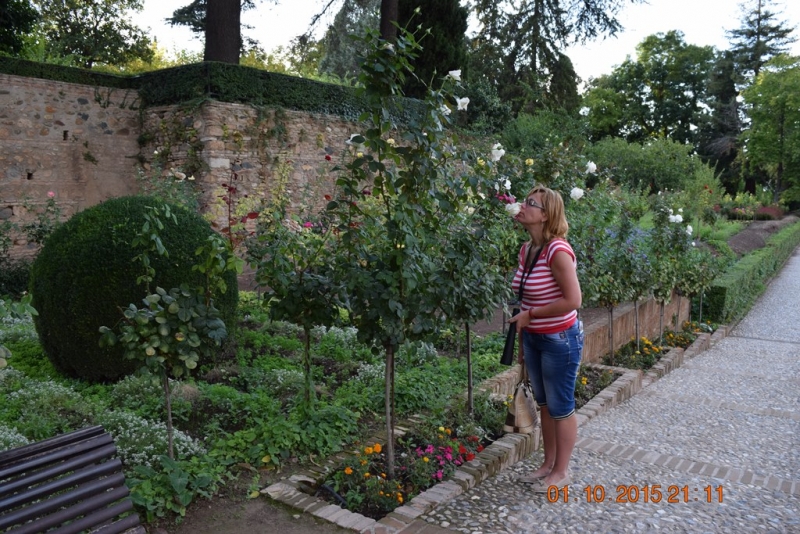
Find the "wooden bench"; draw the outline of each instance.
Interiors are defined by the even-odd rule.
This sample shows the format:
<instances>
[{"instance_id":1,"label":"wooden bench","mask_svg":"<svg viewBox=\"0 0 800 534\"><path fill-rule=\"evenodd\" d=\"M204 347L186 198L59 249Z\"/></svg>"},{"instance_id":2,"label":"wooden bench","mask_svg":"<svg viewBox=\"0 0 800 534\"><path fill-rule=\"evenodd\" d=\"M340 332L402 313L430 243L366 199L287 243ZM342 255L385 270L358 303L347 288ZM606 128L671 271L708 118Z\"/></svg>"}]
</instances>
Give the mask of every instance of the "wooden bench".
<instances>
[{"instance_id":1,"label":"wooden bench","mask_svg":"<svg viewBox=\"0 0 800 534\"><path fill-rule=\"evenodd\" d=\"M111 436L99 425L65 434L0 453L0 531L21 534L48 532L63 534L76 534L82 532L146 534L145 529L140 525L139 516L134 512L128 489L125 485L121 462L116 456L116 447Z\"/></svg>"}]
</instances>

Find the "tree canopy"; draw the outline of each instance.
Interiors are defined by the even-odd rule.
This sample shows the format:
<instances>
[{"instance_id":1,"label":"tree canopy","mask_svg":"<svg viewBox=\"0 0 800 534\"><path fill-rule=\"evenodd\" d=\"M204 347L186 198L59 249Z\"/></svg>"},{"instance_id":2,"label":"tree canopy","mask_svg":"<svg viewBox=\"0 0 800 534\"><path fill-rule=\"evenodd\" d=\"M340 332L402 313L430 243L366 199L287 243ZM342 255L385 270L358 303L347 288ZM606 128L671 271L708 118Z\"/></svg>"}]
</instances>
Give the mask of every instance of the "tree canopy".
<instances>
[{"instance_id":1,"label":"tree canopy","mask_svg":"<svg viewBox=\"0 0 800 534\"><path fill-rule=\"evenodd\" d=\"M79 65L90 68L97 63L112 64L120 64L137 59L150 59L153 54L150 40L143 30L134 25L127 16L130 11L141 11L143 7L143 0L35 0L41 15L41 22L50 53L59 56L73 56Z\"/></svg>"},{"instance_id":2,"label":"tree canopy","mask_svg":"<svg viewBox=\"0 0 800 534\"><path fill-rule=\"evenodd\" d=\"M28 0L0 0L0 54L4 53L13 55L20 52L24 44L23 35L32 31L39 17L38 13Z\"/></svg>"}]
</instances>

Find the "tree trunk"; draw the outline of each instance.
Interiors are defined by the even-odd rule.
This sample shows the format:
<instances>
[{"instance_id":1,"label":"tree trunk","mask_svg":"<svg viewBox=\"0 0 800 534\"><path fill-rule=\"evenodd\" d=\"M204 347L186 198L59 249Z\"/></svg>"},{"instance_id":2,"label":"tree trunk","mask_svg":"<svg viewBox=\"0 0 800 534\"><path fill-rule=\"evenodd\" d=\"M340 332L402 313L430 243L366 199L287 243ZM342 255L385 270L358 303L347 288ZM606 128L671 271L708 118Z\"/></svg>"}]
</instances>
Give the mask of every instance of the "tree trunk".
<instances>
[{"instance_id":1,"label":"tree trunk","mask_svg":"<svg viewBox=\"0 0 800 534\"><path fill-rule=\"evenodd\" d=\"M173 435L172 413L171 408L171 395L168 376L166 372L163 372L162 377L162 381L165 397L165 403L167 415L168 448L168 455L170 459L174 460Z\"/></svg>"},{"instance_id":2,"label":"tree trunk","mask_svg":"<svg viewBox=\"0 0 800 534\"><path fill-rule=\"evenodd\" d=\"M703 303L703 299L704 291L701 291L700 294L699 314L699 318L698 322L702 322Z\"/></svg>"},{"instance_id":3,"label":"tree trunk","mask_svg":"<svg viewBox=\"0 0 800 534\"><path fill-rule=\"evenodd\" d=\"M385 411L387 436L386 451L386 460L387 474L390 479L394 479L395 472L394 471L395 464L394 459L395 454L394 445L394 350L391 345L386 348L385 390Z\"/></svg>"},{"instance_id":4,"label":"tree trunk","mask_svg":"<svg viewBox=\"0 0 800 534\"><path fill-rule=\"evenodd\" d=\"M659 346L663 345L663 340L664 320L665 302L660 302L660 317L659 326L660 324L659 330L660 334L659 339Z\"/></svg>"},{"instance_id":5,"label":"tree trunk","mask_svg":"<svg viewBox=\"0 0 800 534\"><path fill-rule=\"evenodd\" d=\"M208 0L207 5L205 38L204 61L215 61L234 64L238 64L241 47L241 30L240 21L241 9L240 0Z\"/></svg>"},{"instance_id":6,"label":"tree trunk","mask_svg":"<svg viewBox=\"0 0 800 534\"><path fill-rule=\"evenodd\" d=\"M612 366L615 364L614 343L613 310L613 306L608 306L607 308L609 316L608 339L609 337L609 358Z\"/></svg>"},{"instance_id":7,"label":"tree trunk","mask_svg":"<svg viewBox=\"0 0 800 534\"><path fill-rule=\"evenodd\" d=\"M640 330L639 315L638 298L634 300L635 318L635 329L636 351L640 351Z\"/></svg>"},{"instance_id":8,"label":"tree trunk","mask_svg":"<svg viewBox=\"0 0 800 534\"><path fill-rule=\"evenodd\" d=\"M397 29L394 24L398 19L398 0L381 0L380 23L380 30L381 38L388 42L395 43L397 36Z\"/></svg>"},{"instance_id":9,"label":"tree trunk","mask_svg":"<svg viewBox=\"0 0 800 534\"><path fill-rule=\"evenodd\" d=\"M303 365L305 390L304 393L304 400L306 408L310 410L312 405L313 393L313 382L310 349L310 339L311 335L310 328L304 328L305 340L304 346Z\"/></svg>"},{"instance_id":10,"label":"tree trunk","mask_svg":"<svg viewBox=\"0 0 800 534\"><path fill-rule=\"evenodd\" d=\"M473 377L472 362L470 328L468 322L465 326L466 332L466 352L468 383L468 391L467 406L469 415L473 415L474 411L473 382Z\"/></svg>"}]
</instances>

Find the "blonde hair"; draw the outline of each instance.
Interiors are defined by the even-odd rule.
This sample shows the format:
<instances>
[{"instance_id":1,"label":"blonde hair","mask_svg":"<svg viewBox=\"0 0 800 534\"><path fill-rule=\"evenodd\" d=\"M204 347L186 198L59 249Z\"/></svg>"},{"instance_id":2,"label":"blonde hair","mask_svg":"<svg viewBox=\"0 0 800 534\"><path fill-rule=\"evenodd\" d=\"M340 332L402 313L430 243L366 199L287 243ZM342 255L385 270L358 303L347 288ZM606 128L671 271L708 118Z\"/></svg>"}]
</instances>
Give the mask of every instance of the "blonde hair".
<instances>
[{"instance_id":1,"label":"blonde hair","mask_svg":"<svg viewBox=\"0 0 800 534\"><path fill-rule=\"evenodd\" d=\"M536 185L526 194L526 199L532 195L540 192L542 196L542 205L547 218L543 226L543 237L545 244L554 238L566 238L569 227L565 214L564 203L560 193L542 185Z\"/></svg>"}]
</instances>

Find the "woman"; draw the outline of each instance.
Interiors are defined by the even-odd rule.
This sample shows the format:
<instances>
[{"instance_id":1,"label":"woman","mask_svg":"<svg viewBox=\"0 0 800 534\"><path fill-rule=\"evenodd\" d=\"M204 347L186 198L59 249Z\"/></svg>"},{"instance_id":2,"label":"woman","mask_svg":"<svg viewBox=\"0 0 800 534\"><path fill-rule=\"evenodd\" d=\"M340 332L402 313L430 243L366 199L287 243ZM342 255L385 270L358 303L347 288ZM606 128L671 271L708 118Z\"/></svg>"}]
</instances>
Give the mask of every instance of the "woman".
<instances>
[{"instance_id":1,"label":"woman","mask_svg":"<svg viewBox=\"0 0 800 534\"><path fill-rule=\"evenodd\" d=\"M532 484L535 492L546 493L549 486L562 487L570 483L569 464L577 435L574 389L580 363L583 340L582 327L577 317L577 310L581 304L581 291L577 276L576 256L565 238L568 230L563 200L559 193L542 186L535 186L528 194L516 219L529 232L530 240L522 246L519 256L519 266L513 281L514 292L520 296L520 312L509 321L516 324L521 336L519 362L526 365L536 400L541 408L541 420L544 449L544 461L540 467L518 481Z\"/></svg>"}]
</instances>

